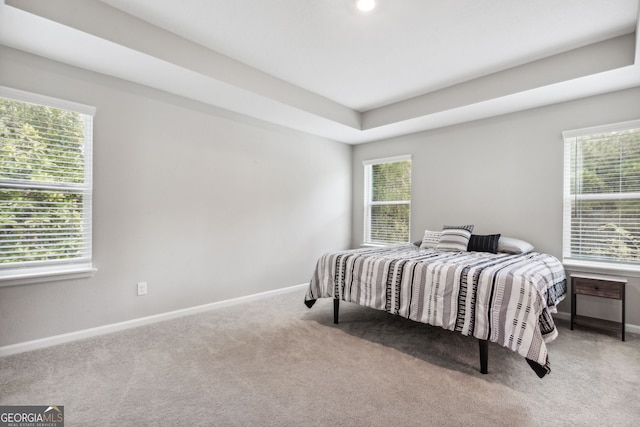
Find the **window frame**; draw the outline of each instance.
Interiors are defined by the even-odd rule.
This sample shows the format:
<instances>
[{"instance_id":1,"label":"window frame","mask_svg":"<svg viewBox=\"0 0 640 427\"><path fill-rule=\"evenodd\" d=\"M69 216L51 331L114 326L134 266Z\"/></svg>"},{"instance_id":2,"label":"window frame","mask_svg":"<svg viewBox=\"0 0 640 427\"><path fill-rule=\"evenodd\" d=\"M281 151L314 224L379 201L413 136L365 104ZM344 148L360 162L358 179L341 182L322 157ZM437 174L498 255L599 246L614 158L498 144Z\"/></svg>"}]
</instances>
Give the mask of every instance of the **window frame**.
<instances>
[{"instance_id":1,"label":"window frame","mask_svg":"<svg viewBox=\"0 0 640 427\"><path fill-rule=\"evenodd\" d=\"M640 120L633 120L624 122L571 130L562 132L564 152L563 168L564 172L563 193L563 247L562 251L563 263L568 269L578 269L590 272L615 272L640 277L640 263L633 263L624 261L587 259L577 254L573 254L571 250L572 210L573 202L577 200L603 200L620 199L611 196L618 193L597 193L581 195L577 194L571 194L571 168L575 166L571 158L571 149L577 138L640 128ZM630 197L623 200L637 199L637 197Z\"/></svg>"},{"instance_id":2,"label":"window frame","mask_svg":"<svg viewBox=\"0 0 640 427\"><path fill-rule=\"evenodd\" d=\"M393 243L371 241L371 207L376 206L409 205L409 215L407 239L406 243L410 242L411 238L411 199L407 201L372 201L373 194L372 187L372 166L379 164L407 161L412 161L412 155L401 155L362 161L364 172L364 210L363 233L363 241L362 246L385 246L395 244Z\"/></svg>"},{"instance_id":3,"label":"window frame","mask_svg":"<svg viewBox=\"0 0 640 427\"><path fill-rule=\"evenodd\" d=\"M35 104L82 114L85 120L84 161L84 180L82 184L56 183L51 185L46 184L23 182L19 180L0 180L0 186L4 188L27 189L64 190L74 190L83 192L82 216L84 225L88 232L84 237L83 248L87 255L72 259L47 261L35 263L25 262L3 268L0 263L0 287L88 277L92 276L97 270L93 265L93 257L92 242L93 238L92 219L93 175L93 120L96 111L95 107L3 86L0 86L0 98L26 103Z\"/></svg>"}]
</instances>

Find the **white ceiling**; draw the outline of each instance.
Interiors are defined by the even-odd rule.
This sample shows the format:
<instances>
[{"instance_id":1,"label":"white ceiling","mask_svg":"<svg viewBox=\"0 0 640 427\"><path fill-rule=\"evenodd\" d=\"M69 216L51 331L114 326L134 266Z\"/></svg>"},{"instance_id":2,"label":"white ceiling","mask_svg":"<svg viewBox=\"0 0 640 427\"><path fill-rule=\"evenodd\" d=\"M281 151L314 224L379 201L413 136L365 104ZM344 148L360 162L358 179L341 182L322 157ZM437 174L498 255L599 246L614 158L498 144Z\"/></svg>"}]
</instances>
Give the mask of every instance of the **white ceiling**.
<instances>
[{"instance_id":1,"label":"white ceiling","mask_svg":"<svg viewBox=\"0 0 640 427\"><path fill-rule=\"evenodd\" d=\"M352 0L102 0L107 3L139 18L277 77L359 111L368 110L568 50L631 32L635 27L637 0L522 0L378 0L378 8L370 14L356 13Z\"/></svg>"},{"instance_id":2,"label":"white ceiling","mask_svg":"<svg viewBox=\"0 0 640 427\"><path fill-rule=\"evenodd\" d=\"M142 84L284 126L349 143L359 143L640 85L640 67L635 33L638 21L638 0L377 0L378 7L368 15L356 11L351 0L59 0L44 2L37 0L5 0L0 8L0 44Z\"/></svg>"}]
</instances>

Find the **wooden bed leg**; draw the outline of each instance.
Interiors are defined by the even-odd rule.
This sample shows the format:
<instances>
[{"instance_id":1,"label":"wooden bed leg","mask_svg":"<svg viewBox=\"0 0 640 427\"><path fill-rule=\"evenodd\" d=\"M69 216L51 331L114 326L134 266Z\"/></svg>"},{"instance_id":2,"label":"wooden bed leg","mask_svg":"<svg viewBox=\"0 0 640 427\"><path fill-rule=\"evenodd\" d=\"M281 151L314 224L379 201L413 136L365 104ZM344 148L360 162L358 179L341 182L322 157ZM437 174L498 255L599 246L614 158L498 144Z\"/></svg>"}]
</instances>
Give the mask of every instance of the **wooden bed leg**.
<instances>
[{"instance_id":1,"label":"wooden bed leg","mask_svg":"<svg viewBox=\"0 0 640 427\"><path fill-rule=\"evenodd\" d=\"M336 299L333 300L334 312L334 324L338 324L339 312L339 304L340 300L336 298Z\"/></svg>"},{"instance_id":2,"label":"wooden bed leg","mask_svg":"<svg viewBox=\"0 0 640 427\"><path fill-rule=\"evenodd\" d=\"M480 362L480 372L483 374L488 374L488 340L483 340L479 339L478 342L479 342Z\"/></svg>"}]
</instances>

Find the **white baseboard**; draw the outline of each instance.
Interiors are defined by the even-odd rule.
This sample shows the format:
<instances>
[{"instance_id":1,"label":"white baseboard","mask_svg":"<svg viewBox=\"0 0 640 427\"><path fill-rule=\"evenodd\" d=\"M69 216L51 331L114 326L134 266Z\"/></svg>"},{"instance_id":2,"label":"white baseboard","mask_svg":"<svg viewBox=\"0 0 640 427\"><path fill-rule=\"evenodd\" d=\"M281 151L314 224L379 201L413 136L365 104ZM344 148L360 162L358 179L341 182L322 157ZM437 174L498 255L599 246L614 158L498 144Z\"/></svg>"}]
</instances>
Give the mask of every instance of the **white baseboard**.
<instances>
[{"instance_id":1,"label":"white baseboard","mask_svg":"<svg viewBox=\"0 0 640 427\"><path fill-rule=\"evenodd\" d=\"M625 323L625 335L627 332L636 334L640 334L640 326L627 323ZM571 315L570 313L566 312L558 312L552 315L554 316L552 317L563 320L570 321Z\"/></svg>"},{"instance_id":2,"label":"white baseboard","mask_svg":"<svg viewBox=\"0 0 640 427\"><path fill-rule=\"evenodd\" d=\"M53 336L0 347L0 357L11 355L44 348L64 343L97 336L168 320L180 317L199 313L261 299L283 293L306 288L308 283L293 286L225 300L188 308L130 320ZM640 334L640 326L626 323L625 328L626 332ZM570 321L570 313L564 312L558 312L553 315L555 318Z\"/></svg>"},{"instance_id":3,"label":"white baseboard","mask_svg":"<svg viewBox=\"0 0 640 427\"><path fill-rule=\"evenodd\" d=\"M128 329L190 315L212 310L218 308L226 307L261 299L271 296L296 290L306 288L308 283L293 286L230 299L202 305L144 317L83 330L53 336L0 347L0 357L6 356L48 347L60 344Z\"/></svg>"}]
</instances>

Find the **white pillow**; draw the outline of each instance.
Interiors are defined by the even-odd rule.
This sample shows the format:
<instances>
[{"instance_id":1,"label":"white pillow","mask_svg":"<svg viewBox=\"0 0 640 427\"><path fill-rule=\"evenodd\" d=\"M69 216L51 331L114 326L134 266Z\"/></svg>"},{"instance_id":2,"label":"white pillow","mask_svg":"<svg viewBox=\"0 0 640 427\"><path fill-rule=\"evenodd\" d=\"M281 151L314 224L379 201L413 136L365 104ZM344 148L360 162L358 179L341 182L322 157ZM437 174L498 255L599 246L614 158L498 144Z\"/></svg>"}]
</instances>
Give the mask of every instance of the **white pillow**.
<instances>
[{"instance_id":1,"label":"white pillow","mask_svg":"<svg viewBox=\"0 0 640 427\"><path fill-rule=\"evenodd\" d=\"M437 246L442 232L425 230L424 236L422 242L420 246L421 249L435 249Z\"/></svg>"},{"instance_id":2,"label":"white pillow","mask_svg":"<svg viewBox=\"0 0 640 427\"><path fill-rule=\"evenodd\" d=\"M458 229L451 228L442 230L440 239L436 248L439 251L467 251L469 241L471 234L469 230L460 228Z\"/></svg>"},{"instance_id":3,"label":"white pillow","mask_svg":"<svg viewBox=\"0 0 640 427\"><path fill-rule=\"evenodd\" d=\"M527 242L519 239L508 237L500 237L498 244L498 252L502 252L506 253L517 254L532 252L534 248L534 246Z\"/></svg>"}]
</instances>

